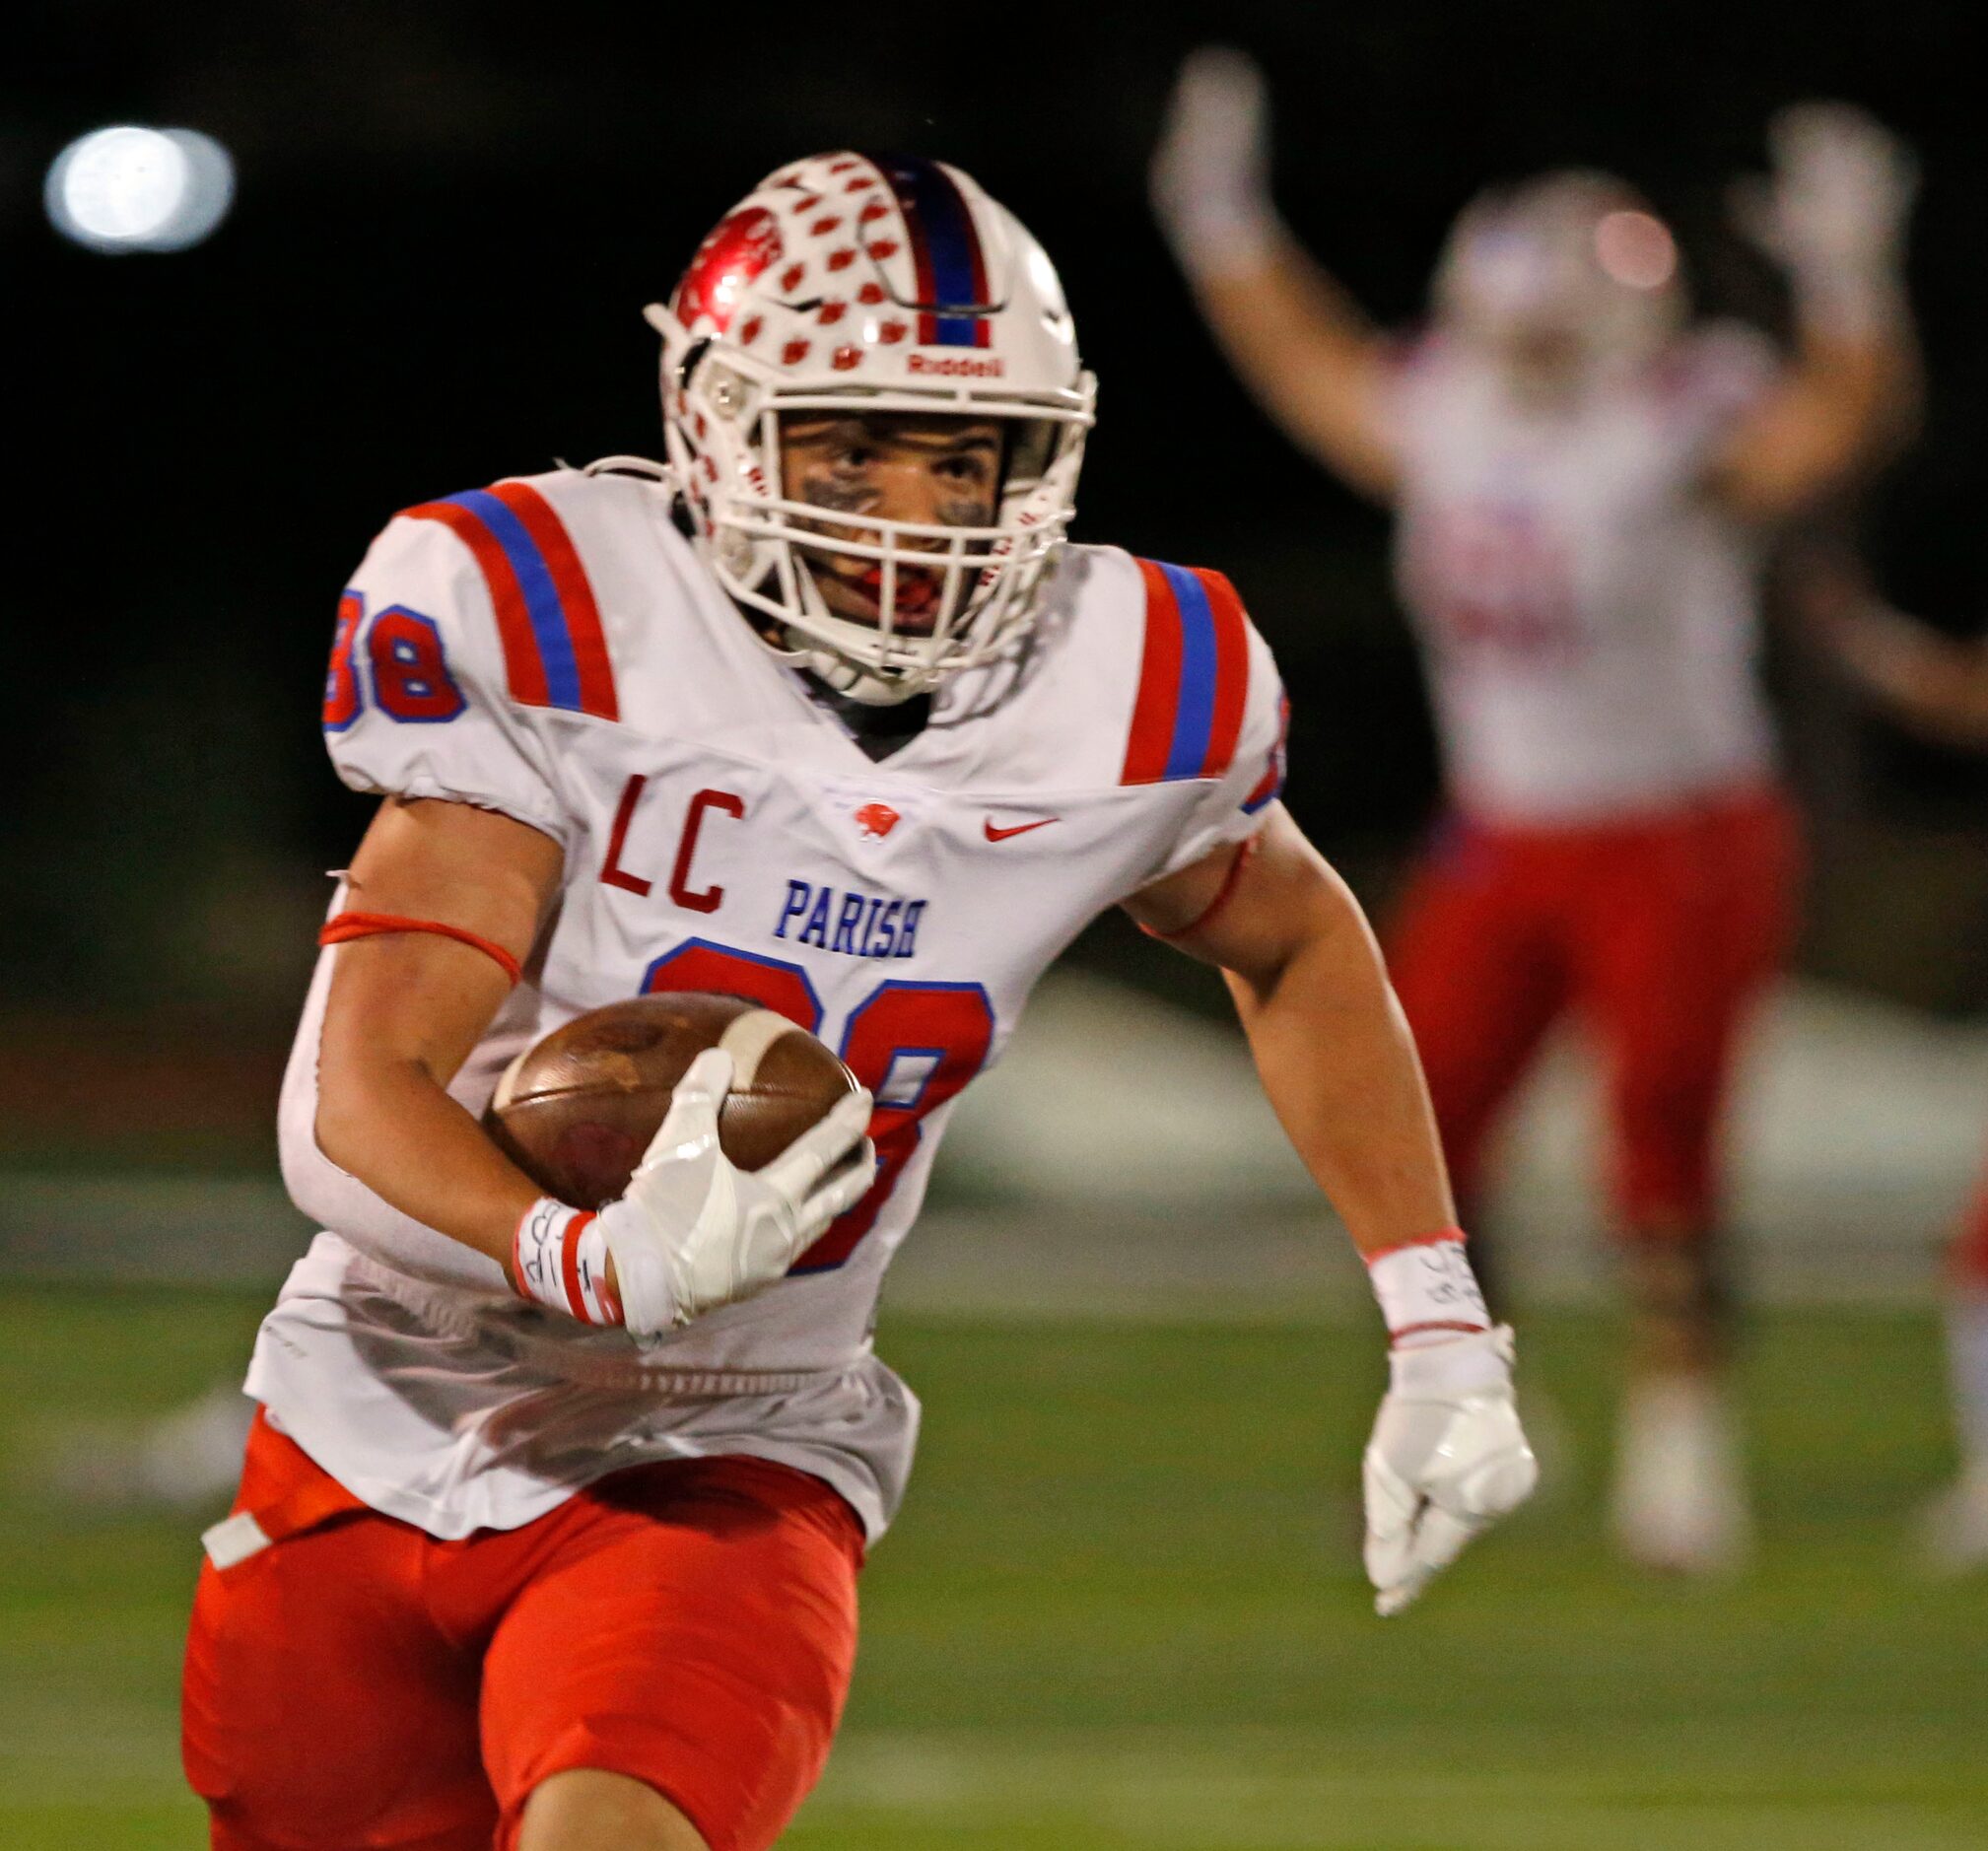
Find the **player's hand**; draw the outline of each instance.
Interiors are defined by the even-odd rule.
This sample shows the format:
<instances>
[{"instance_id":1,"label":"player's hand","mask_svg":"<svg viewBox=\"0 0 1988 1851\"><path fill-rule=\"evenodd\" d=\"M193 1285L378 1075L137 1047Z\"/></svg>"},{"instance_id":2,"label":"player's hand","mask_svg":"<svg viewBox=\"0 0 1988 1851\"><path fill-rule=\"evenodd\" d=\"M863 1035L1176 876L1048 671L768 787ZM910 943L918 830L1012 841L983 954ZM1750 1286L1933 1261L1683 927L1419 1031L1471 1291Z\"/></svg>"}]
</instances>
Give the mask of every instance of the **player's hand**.
<instances>
[{"instance_id":1,"label":"player's hand","mask_svg":"<svg viewBox=\"0 0 1988 1851\"><path fill-rule=\"evenodd\" d=\"M1770 178L1745 183L1735 194L1735 212L1743 230L1789 270L1800 298L1829 313L1871 312L1873 296L1894 292L1907 220L1918 183L1917 162L1908 146L1866 112L1842 103L1811 102L1784 108L1769 122L1768 139L1773 171Z\"/></svg>"},{"instance_id":2,"label":"player's hand","mask_svg":"<svg viewBox=\"0 0 1988 1851\"><path fill-rule=\"evenodd\" d=\"M1364 1458L1367 1573L1377 1590L1376 1611L1385 1618L1402 1612L1476 1533L1524 1502L1537 1483L1538 1466L1517 1417L1512 1380L1513 1337L1508 1326L1391 1353L1392 1384L1379 1411Z\"/></svg>"},{"instance_id":3,"label":"player's hand","mask_svg":"<svg viewBox=\"0 0 1988 1851\"><path fill-rule=\"evenodd\" d=\"M1276 223L1268 195L1269 124L1267 88L1260 68L1248 56L1232 48L1208 46L1191 53L1180 68L1150 171L1151 199L1158 221L1184 265L1196 272L1244 267L1261 258Z\"/></svg>"},{"instance_id":4,"label":"player's hand","mask_svg":"<svg viewBox=\"0 0 1988 1851\"><path fill-rule=\"evenodd\" d=\"M708 1310L748 1297L779 1279L836 1217L857 1203L874 1180L874 1152L865 1135L872 1096L860 1090L838 1102L823 1120L758 1171L742 1171L720 1148L718 1117L734 1072L730 1054L711 1049L697 1057L673 1092L671 1108L620 1200L599 1211L627 1330L645 1336L688 1323Z\"/></svg>"}]
</instances>

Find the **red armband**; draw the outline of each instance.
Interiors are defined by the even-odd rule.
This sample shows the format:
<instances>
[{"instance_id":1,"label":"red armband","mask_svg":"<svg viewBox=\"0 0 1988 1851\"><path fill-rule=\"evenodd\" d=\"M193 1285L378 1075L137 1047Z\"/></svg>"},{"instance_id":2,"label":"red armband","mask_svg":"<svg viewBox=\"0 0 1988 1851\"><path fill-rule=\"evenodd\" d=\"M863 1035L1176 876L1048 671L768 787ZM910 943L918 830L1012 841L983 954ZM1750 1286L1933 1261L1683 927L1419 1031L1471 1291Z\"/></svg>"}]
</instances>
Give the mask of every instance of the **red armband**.
<instances>
[{"instance_id":1,"label":"red armband","mask_svg":"<svg viewBox=\"0 0 1988 1851\"><path fill-rule=\"evenodd\" d=\"M1147 935L1163 941L1171 941L1187 937L1204 927L1230 901L1244 868L1256 852L1261 837L1253 835L1241 843L1218 889L1200 913L1187 925L1169 931L1162 931L1141 923L1138 928Z\"/></svg>"},{"instance_id":2,"label":"red armband","mask_svg":"<svg viewBox=\"0 0 1988 1851\"><path fill-rule=\"evenodd\" d=\"M514 987L522 980L521 963L503 946L471 930L444 923L377 914L345 911L329 920L318 933L318 944L327 946L370 936L406 932L427 932L454 939L487 955L503 969Z\"/></svg>"}]
</instances>

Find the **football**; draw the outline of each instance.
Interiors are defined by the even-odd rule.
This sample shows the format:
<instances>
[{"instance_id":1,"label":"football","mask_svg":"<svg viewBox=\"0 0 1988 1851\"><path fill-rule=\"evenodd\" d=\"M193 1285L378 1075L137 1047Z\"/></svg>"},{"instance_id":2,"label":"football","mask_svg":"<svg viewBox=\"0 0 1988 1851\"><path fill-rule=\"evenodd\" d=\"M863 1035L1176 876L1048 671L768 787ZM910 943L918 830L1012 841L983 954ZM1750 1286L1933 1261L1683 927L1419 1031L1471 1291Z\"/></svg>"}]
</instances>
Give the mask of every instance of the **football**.
<instances>
[{"instance_id":1,"label":"football","mask_svg":"<svg viewBox=\"0 0 1988 1851\"><path fill-rule=\"evenodd\" d=\"M486 1116L486 1128L501 1149L550 1196L579 1207L595 1208L619 1198L669 1108L672 1090L697 1055L710 1048L724 1048L734 1059L734 1080L720 1113L720 1140L724 1154L741 1169L758 1169L818 1121L857 1083L843 1063L817 1038L772 1010L734 995L686 992L647 995L605 1005L566 1023L518 1057L502 1076Z\"/></svg>"}]
</instances>

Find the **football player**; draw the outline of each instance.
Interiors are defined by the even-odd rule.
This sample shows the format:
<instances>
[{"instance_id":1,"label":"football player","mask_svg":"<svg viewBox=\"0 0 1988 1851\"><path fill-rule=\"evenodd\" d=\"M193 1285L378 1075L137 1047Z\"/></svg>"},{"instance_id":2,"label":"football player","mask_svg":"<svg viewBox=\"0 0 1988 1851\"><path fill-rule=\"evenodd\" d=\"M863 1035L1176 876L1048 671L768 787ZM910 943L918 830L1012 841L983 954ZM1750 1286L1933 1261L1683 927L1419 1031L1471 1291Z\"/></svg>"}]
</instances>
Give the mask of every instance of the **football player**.
<instances>
[{"instance_id":1,"label":"football player","mask_svg":"<svg viewBox=\"0 0 1988 1851\"><path fill-rule=\"evenodd\" d=\"M1184 67L1153 172L1156 209L1211 327L1247 386L1293 440L1352 486L1397 508L1397 584L1422 645L1446 769L1450 815L1421 863L1391 935L1390 967L1420 1047L1466 1219L1483 1191L1486 1139L1550 1025L1570 1010L1588 1016L1604 1045L1613 1143L1612 1193L1640 1333L1622 1419L1612 1515L1620 1542L1635 1557L1672 1570L1723 1569L1743 1555L1748 1528L1737 1440L1725 1396L1715 1256L1717 1125L1736 1039L1787 939L1797 849L1751 666L1762 538L1858 469L1889 441L1910 398L1911 347L1897 260L1912 177L1902 150L1872 121L1840 105L1805 105L1774 124L1775 177L1747 196L1748 223L1788 268L1799 333L1786 365L1738 327L1689 324L1672 234L1625 183L1595 172L1559 172L1480 196L1457 220L1436 274L1430 332L1405 345L1386 340L1282 228L1269 198L1264 81L1240 53L1208 50Z\"/></svg>"},{"instance_id":2,"label":"football player","mask_svg":"<svg viewBox=\"0 0 1988 1851\"><path fill-rule=\"evenodd\" d=\"M1892 609L1878 597L1865 575L1839 555L1812 554L1795 585L1804 610L1859 684L1915 730L1945 745L1988 753L1988 640L1951 638ZM1920 1541L1928 1565L1956 1574L1988 1566L1988 1173L1984 1175L1973 1201L1963 1214L1950 1249L1946 1319L1950 1381L1961 1465L1955 1480L1925 1513Z\"/></svg>"},{"instance_id":3,"label":"football player","mask_svg":"<svg viewBox=\"0 0 1988 1851\"><path fill-rule=\"evenodd\" d=\"M1285 717L1275 665L1222 576L1064 542L1094 392L1053 266L1039 244L964 173L930 161L834 154L782 169L718 226L653 322L661 334L666 464L611 460L424 502L387 523L342 598L322 723L340 777L384 800L336 894L280 1109L287 1185L322 1228L262 1327L247 1384L259 1406L235 1513L208 1533L186 1665L185 1761L221 1847L740 1851L772 1844L822 1768L853 1666L856 1571L904 1493L919 1403L870 1347L880 1279L915 1218L952 1102L1000 1050L1036 978L1086 922L1110 905L1225 974L1272 1104L1366 1258L1392 1339L1391 1381L1365 1459L1368 1569L1389 1614L1532 1487L1536 1469L1513 1407L1511 1334L1486 1318L1464 1249L1412 1043L1358 907L1279 804ZM593 1214L540 1196L478 1123L506 1063L555 1026L613 998L679 988L751 996L828 1039L868 1090L755 1174L730 1166L714 1131L734 1057L701 1056L624 1197Z\"/></svg>"}]
</instances>

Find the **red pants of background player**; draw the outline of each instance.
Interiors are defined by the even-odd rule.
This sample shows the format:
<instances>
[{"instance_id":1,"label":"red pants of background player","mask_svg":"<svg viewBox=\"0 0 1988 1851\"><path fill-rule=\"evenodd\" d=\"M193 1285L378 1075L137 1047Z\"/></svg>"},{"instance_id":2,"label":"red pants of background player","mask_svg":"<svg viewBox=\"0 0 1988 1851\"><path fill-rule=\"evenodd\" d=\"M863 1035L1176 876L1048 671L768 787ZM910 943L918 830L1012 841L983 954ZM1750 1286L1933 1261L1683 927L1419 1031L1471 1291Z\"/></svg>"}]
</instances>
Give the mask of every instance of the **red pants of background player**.
<instances>
[{"instance_id":1,"label":"red pants of background player","mask_svg":"<svg viewBox=\"0 0 1988 1851\"><path fill-rule=\"evenodd\" d=\"M187 1651L183 1751L190 1784L210 1803L213 1846L229 1851L511 1851L528 1793L550 1775L573 1767L613 1770L646 1781L685 1813L715 1851L761 1851L776 1840L822 1769L853 1670L861 1530L847 1504L821 1481L778 1465L737 1457L638 1467L603 1478L530 1525L446 1542L363 1507L258 1416L237 1509L311 1509L318 1521L225 1571L203 1567Z\"/></svg>"},{"instance_id":2,"label":"red pants of background player","mask_svg":"<svg viewBox=\"0 0 1988 1851\"><path fill-rule=\"evenodd\" d=\"M1973 1201L1962 1222L1949 1253L1954 1284L1970 1292L1988 1292L1988 1170L1984 1172Z\"/></svg>"},{"instance_id":3,"label":"red pants of background player","mask_svg":"<svg viewBox=\"0 0 1988 1851\"><path fill-rule=\"evenodd\" d=\"M1391 938L1389 966L1420 1050L1458 1195L1467 1203L1480 1194L1485 1145L1499 1114L1553 1022L1570 1009L1587 1017L1604 1051L1612 1134L1611 1197L1627 1230L1705 1229L1715 1216L1717 1129L1734 1049L1748 1006L1777 967L1788 940L1799 855L1791 814L1776 794L1747 790L1643 818L1591 826L1522 829L1464 822L1447 826L1412 880Z\"/></svg>"}]
</instances>

